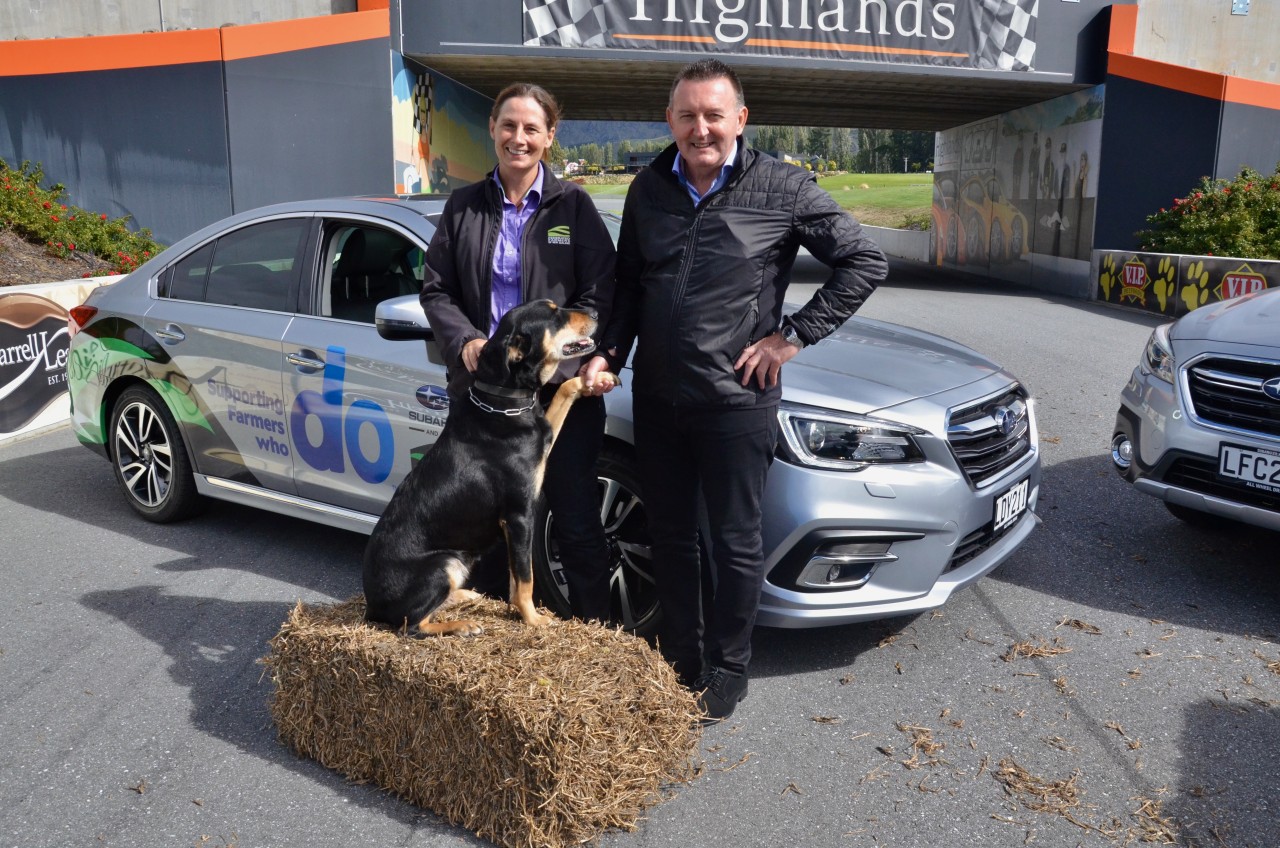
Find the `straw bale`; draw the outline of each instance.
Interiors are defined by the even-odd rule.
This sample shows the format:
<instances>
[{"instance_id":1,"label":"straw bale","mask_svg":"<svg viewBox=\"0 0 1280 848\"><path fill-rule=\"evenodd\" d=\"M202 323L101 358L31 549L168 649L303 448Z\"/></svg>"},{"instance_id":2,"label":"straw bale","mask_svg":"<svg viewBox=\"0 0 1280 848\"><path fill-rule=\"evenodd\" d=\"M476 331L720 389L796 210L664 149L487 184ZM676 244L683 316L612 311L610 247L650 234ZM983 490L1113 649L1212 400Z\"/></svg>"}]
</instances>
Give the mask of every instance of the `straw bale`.
<instances>
[{"instance_id":1,"label":"straw bale","mask_svg":"<svg viewBox=\"0 0 1280 848\"><path fill-rule=\"evenodd\" d=\"M263 658L276 686L269 706L281 738L288 746L357 782L371 782L497 844L517 848L568 846L591 840L610 828L633 829L643 810L666 798L671 786L696 777L699 733L697 700L680 686L673 671L643 640L591 623L558 620L541 628L528 628L500 602L482 598L449 608L446 616L479 620L485 632L476 638L447 637L417 640L365 623L363 598L332 605L296 605Z\"/></svg>"}]
</instances>

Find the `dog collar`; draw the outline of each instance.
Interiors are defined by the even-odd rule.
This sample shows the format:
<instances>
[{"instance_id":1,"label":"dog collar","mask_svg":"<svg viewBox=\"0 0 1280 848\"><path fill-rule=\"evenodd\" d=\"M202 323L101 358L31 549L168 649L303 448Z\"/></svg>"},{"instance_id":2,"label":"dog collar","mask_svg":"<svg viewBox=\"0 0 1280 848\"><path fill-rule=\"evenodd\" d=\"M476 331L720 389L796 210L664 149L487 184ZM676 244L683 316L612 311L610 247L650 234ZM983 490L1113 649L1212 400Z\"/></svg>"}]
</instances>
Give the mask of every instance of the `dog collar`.
<instances>
[{"instance_id":1,"label":"dog collar","mask_svg":"<svg viewBox=\"0 0 1280 848\"><path fill-rule=\"evenodd\" d=\"M505 408L496 408L480 400L475 393L475 387L469 388L469 397L472 402L484 412L491 413L500 414L511 417L517 416L533 409L536 403L532 398L532 393L527 394L530 399L529 405L519 407ZM481 391L487 391L487 389L481 389Z\"/></svg>"},{"instance_id":2,"label":"dog collar","mask_svg":"<svg viewBox=\"0 0 1280 848\"><path fill-rule=\"evenodd\" d=\"M528 399L534 396L534 391L526 389L510 389L476 380L473 385L484 393L500 397L504 397L516 399Z\"/></svg>"}]
</instances>

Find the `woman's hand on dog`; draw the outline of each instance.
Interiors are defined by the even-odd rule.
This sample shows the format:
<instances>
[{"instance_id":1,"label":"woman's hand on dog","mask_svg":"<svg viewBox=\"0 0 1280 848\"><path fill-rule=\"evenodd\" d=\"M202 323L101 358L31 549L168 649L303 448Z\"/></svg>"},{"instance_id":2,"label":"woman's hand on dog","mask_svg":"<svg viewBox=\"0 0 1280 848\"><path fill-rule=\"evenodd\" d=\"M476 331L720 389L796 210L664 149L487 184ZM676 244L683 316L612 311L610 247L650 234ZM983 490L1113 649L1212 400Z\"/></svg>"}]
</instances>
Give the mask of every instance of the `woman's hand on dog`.
<instances>
[{"instance_id":1,"label":"woman's hand on dog","mask_svg":"<svg viewBox=\"0 0 1280 848\"><path fill-rule=\"evenodd\" d=\"M486 341L484 338L476 338L465 343L461 351L461 356L464 366L468 372L475 372L478 366L479 355Z\"/></svg>"},{"instance_id":2,"label":"woman's hand on dog","mask_svg":"<svg viewBox=\"0 0 1280 848\"><path fill-rule=\"evenodd\" d=\"M621 382L608 369L608 360L602 356L592 356L579 370L578 375L583 379L584 387L584 393L588 395L605 395Z\"/></svg>"}]
</instances>

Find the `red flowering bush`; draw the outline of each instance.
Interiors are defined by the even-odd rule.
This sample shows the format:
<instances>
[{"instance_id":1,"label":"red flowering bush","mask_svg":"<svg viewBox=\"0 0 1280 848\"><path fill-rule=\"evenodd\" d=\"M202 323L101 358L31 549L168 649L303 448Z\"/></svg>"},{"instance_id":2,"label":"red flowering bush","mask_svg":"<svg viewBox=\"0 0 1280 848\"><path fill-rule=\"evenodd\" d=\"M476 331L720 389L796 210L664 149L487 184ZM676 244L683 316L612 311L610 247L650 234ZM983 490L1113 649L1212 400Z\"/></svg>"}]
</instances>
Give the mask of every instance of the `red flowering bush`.
<instances>
[{"instance_id":1,"label":"red flowering bush","mask_svg":"<svg viewBox=\"0 0 1280 848\"><path fill-rule=\"evenodd\" d=\"M49 254L64 258L77 251L93 254L109 261L115 273L127 273L164 248L153 239L149 229L129 230L127 217L111 219L104 213L91 213L62 202L65 188L61 183L42 188L45 176L40 166L24 162L15 170L0 158L0 226L10 229L29 241L44 245Z\"/></svg>"},{"instance_id":2,"label":"red flowering bush","mask_svg":"<svg viewBox=\"0 0 1280 848\"><path fill-rule=\"evenodd\" d=\"M1152 228L1136 233L1144 250L1169 253L1224 256L1258 259L1280 259L1280 163L1272 175L1266 176L1246 166L1232 181L1203 178L1198 188L1147 218Z\"/></svg>"}]
</instances>

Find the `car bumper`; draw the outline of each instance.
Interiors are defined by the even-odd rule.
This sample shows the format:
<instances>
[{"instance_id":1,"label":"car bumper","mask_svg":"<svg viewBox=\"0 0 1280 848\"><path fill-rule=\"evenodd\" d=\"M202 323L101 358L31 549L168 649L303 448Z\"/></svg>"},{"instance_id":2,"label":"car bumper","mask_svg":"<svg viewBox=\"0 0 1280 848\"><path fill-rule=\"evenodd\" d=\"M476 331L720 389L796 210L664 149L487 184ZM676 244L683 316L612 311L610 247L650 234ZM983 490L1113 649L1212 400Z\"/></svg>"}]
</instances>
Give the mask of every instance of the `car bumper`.
<instances>
[{"instance_id":1,"label":"car bumper","mask_svg":"<svg viewBox=\"0 0 1280 848\"><path fill-rule=\"evenodd\" d=\"M955 592L993 571L1019 547L1035 526L1040 477L1038 451L1034 450L982 489L976 491L959 472L934 462L886 467L860 472L821 472L776 461L770 472L765 503L766 578L757 619L758 625L783 628L822 627L917 613L941 606ZM881 559L853 571L848 588L816 589L799 586L798 577L831 560L825 555L839 546L864 544L886 549ZM995 500L1023 480L1027 480L1027 508L1020 518L998 532L993 531Z\"/></svg>"},{"instance_id":2,"label":"car bumper","mask_svg":"<svg viewBox=\"0 0 1280 848\"><path fill-rule=\"evenodd\" d=\"M1216 472L1220 445L1224 442L1274 450L1274 443L1234 433L1228 434L1195 424L1189 420L1172 385L1136 368L1123 391L1115 425L1114 446L1122 438L1127 438L1131 446L1128 468L1116 464L1122 476L1142 492L1167 502L1257 527L1280 531L1280 495L1236 486L1219 479Z\"/></svg>"}]
</instances>

